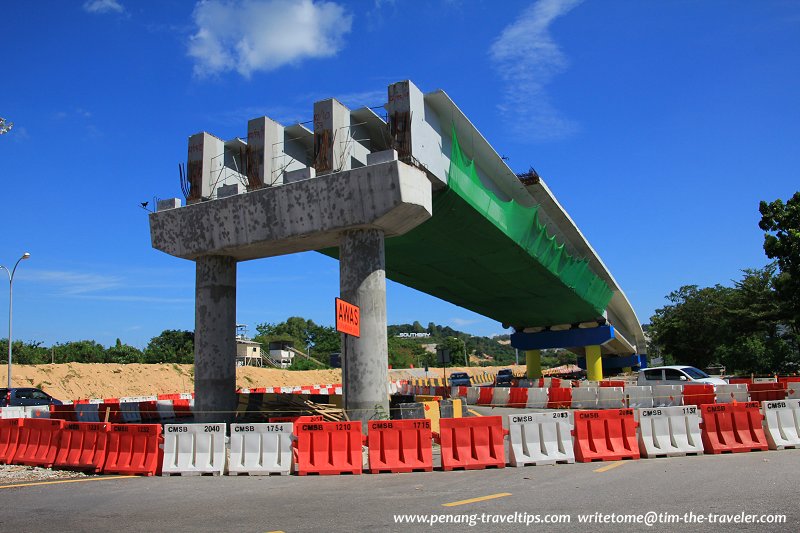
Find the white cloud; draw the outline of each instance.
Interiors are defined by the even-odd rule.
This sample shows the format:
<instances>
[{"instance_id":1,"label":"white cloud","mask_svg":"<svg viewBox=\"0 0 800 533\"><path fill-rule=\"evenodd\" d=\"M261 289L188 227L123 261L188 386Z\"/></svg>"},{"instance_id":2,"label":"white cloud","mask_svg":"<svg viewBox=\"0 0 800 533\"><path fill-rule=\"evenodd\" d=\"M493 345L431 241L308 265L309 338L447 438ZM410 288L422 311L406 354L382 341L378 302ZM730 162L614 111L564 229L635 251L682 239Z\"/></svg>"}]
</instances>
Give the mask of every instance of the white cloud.
<instances>
[{"instance_id":1,"label":"white cloud","mask_svg":"<svg viewBox=\"0 0 800 533\"><path fill-rule=\"evenodd\" d=\"M83 5L84 10L90 13L102 14L109 13L123 13L125 8L116 0L87 0Z\"/></svg>"},{"instance_id":2,"label":"white cloud","mask_svg":"<svg viewBox=\"0 0 800 533\"><path fill-rule=\"evenodd\" d=\"M31 270L20 276L25 279L39 283L51 284L57 286L61 295L67 295L71 296L117 288L123 286L123 279L119 277L100 274L88 273L81 273L61 271Z\"/></svg>"},{"instance_id":3,"label":"white cloud","mask_svg":"<svg viewBox=\"0 0 800 533\"><path fill-rule=\"evenodd\" d=\"M474 324L480 321L481 320L475 319L450 318L450 322L458 327L462 327Z\"/></svg>"},{"instance_id":4,"label":"white cloud","mask_svg":"<svg viewBox=\"0 0 800 533\"><path fill-rule=\"evenodd\" d=\"M507 121L512 123L511 127L514 132L525 137L542 140L563 138L573 133L578 128L574 122L562 116L553 106L547 94L546 87L554 77L568 68L568 60L550 35L550 26L558 18L566 14L583 0L539 0L528 8L511 24L505 28L490 48L490 56L505 85L503 102L498 107Z\"/></svg>"},{"instance_id":5,"label":"white cloud","mask_svg":"<svg viewBox=\"0 0 800 533\"><path fill-rule=\"evenodd\" d=\"M309 58L321 58L335 56L344 45L344 36L351 30L352 16L346 13L343 7L333 2L305 0L237 0L231 1L205 0L198 3L193 13L196 30L189 43L189 54L195 61L194 74L201 77L234 70L246 78L256 71L268 71Z\"/></svg>"}]
</instances>

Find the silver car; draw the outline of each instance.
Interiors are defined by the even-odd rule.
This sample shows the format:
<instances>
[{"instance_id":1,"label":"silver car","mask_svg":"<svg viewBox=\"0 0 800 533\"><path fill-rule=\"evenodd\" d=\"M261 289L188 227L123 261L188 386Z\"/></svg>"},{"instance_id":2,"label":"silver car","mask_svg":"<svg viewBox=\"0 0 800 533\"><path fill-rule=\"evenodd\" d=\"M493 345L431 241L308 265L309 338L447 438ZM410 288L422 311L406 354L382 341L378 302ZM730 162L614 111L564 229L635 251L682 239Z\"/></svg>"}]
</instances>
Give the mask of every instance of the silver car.
<instances>
[{"instance_id":1,"label":"silver car","mask_svg":"<svg viewBox=\"0 0 800 533\"><path fill-rule=\"evenodd\" d=\"M639 371L637 384L641 386L652 385L671 385L702 384L723 385L728 383L724 379L711 377L703 371L691 366L677 365L667 366L643 369Z\"/></svg>"}]
</instances>

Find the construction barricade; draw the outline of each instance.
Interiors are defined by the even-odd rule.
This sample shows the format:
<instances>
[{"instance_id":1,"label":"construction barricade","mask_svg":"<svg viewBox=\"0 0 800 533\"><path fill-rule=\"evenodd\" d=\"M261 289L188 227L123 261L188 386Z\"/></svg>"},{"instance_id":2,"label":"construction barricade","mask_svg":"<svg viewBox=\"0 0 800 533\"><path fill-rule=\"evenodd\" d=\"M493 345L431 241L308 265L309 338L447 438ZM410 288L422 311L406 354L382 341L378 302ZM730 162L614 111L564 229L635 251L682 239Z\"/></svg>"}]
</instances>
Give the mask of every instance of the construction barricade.
<instances>
[{"instance_id":1,"label":"construction barricade","mask_svg":"<svg viewBox=\"0 0 800 533\"><path fill-rule=\"evenodd\" d=\"M292 446L293 422L280 422L278 423L241 423L231 424L230 445L230 458L228 464L228 475L268 475L275 474L286 475L290 474L292 466Z\"/></svg>"},{"instance_id":2,"label":"construction barricade","mask_svg":"<svg viewBox=\"0 0 800 533\"><path fill-rule=\"evenodd\" d=\"M713 404L701 406L702 420L702 437L705 453L715 454L735 452L763 451L768 449L768 445L762 424L763 417L760 412L758 402L748 402L731 404Z\"/></svg>"},{"instance_id":3,"label":"construction barricade","mask_svg":"<svg viewBox=\"0 0 800 533\"><path fill-rule=\"evenodd\" d=\"M684 406L688 406L692 405L697 406L715 403L716 395L714 385L710 384L688 384L683 386L682 396L683 398L682 402Z\"/></svg>"},{"instance_id":4,"label":"construction barricade","mask_svg":"<svg viewBox=\"0 0 800 533\"><path fill-rule=\"evenodd\" d=\"M624 388L626 382L622 380L603 380L599 382L601 388Z\"/></svg>"},{"instance_id":5,"label":"construction barricade","mask_svg":"<svg viewBox=\"0 0 800 533\"><path fill-rule=\"evenodd\" d=\"M369 473L391 472L396 473L405 473L415 471L432 471L432 436L430 420L424 419L409 420L369 421L368 426L367 444L369 451Z\"/></svg>"},{"instance_id":6,"label":"construction barricade","mask_svg":"<svg viewBox=\"0 0 800 533\"><path fill-rule=\"evenodd\" d=\"M104 466L107 455L107 448L110 424L104 423L79 422L69 422L64 424L61 430L58 449L53 467L59 468L86 471L97 473L101 472Z\"/></svg>"},{"instance_id":7,"label":"construction barricade","mask_svg":"<svg viewBox=\"0 0 800 533\"><path fill-rule=\"evenodd\" d=\"M778 401L768 401L762 402L762 408L764 415L763 426L769 449L776 450L787 448L800 448L800 400L793 399Z\"/></svg>"},{"instance_id":8,"label":"construction barricade","mask_svg":"<svg viewBox=\"0 0 800 533\"><path fill-rule=\"evenodd\" d=\"M676 406L672 407L637 409L639 429L638 438L640 451L643 456L649 458L671 456L700 455L704 452L700 426L701 422L700 409L695 406Z\"/></svg>"},{"instance_id":9,"label":"construction barricade","mask_svg":"<svg viewBox=\"0 0 800 533\"><path fill-rule=\"evenodd\" d=\"M678 406L682 405L682 385L653 385L653 395L654 407L663 407Z\"/></svg>"},{"instance_id":10,"label":"construction barricade","mask_svg":"<svg viewBox=\"0 0 800 533\"><path fill-rule=\"evenodd\" d=\"M74 405L75 415L76 421L83 422L100 422L99 413L99 404L95 403L79 403Z\"/></svg>"},{"instance_id":11,"label":"construction barricade","mask_svg":"<svg viewBox=\"0 0 800 533\"><path fill-rule=\"evenodd\" d=\"M598 408L598 387L579 387L572 390L572 400L571 404L573 409L586 409L593 410Z\"/></svg>"},{"instance_id":12,"label":"construction barricade","mask_svg":"<svg viewBox=\"0 0 800 533\"><path fill-rule=\"evenodd\" d=\"M25 418L50 418L50 405L38 405L36 406L25 406L24 408Z\"/></svg>"},{"instance_id":13,"label":"construction barricade","mask_svg":"<svg viewBox=\"0 0 800 533\"><path fill-rule=\"evenodd\" d=\"M505 460L504 437L506 433L502 426L502 416L488 416L454 419L441 419L440 424L440 431L436 439L440 444L442 469L446 471L457 469L483 469L489 467L505 468Z\"/></svg>"},{"instance_id":14,"label":"construction barricade","mask_svg":"<svg viewBox=\"0 0 800 533\"><path fill-rule=\"evenodd\" d=\"M103 470L104 474L146 475L150 476L159 474L163 455L163 448L162 427L157 424L111 424L107 448L108 452Z\"/></svg>"},{"instance_id":15,"label":"construction barricade","mask_svg":"<svg viewBox=\"0 0 800 533\"><path fill-rule=\"evenodd\" d=\"M476 405L480 395L480 387L470 387L467 389L466 400L467 405Z\"/></svg>"},{"instance_id":16,"label":"construction barricade","mask_svg":"<svg viewBox=\"0 0 800 533\"><path fill-rule=\"evenodd\" d=\"M46 419L20 419L20 426L17 447L11 463L21 465L37 466L49 468L53 466L58 449L61 429L64 423L62 420Z\"/></svg>"},{"instance_id":17,"label":"construction barricade","mask_svg":"<svg viewBox=\"0 0 800 533\"><path fill-rule=\"evenodd\" d=\"M334 475L346 473L355 474L362 474L362 451L361 447L363 442L362 425L360 421L343 421L341 422L305 422L295 425L295 431L297 436L295 454L296 471L300 475L314 474L327 475Z\"/></svg>"},{"instance_id":18,"label":"construction barricade","mask_svg":"<svg viewBox=\"0 0 800 533\"><path fill-rule=\"evenodd\" d=\"M518 387L514 387L509 389L508 407L517 408L526 408L528 401L528 395L529 389L525 388Z\"/></svg>"},{"instance_id":19,"label":"construction barricade","mask_svg":"<svg viewBox=\"0 0 800 533\"><path fill-rule=\"evenodd\" d=\"M800 399L800 381L789 381L786 383L787 395L787 399Z\"/></svg>"},{"instance_id":20,"label":"construction barricade","mask_svg":"<svg viewBox=\"0 0 800 533\"><path fill-rule=\"evenodd\" d=\"M0 464L8 464L12 461L17 448L19 436L19 428L21 419L17 418L10 418L6 419L0 419Z\"/></svg>"},{"instance_id":21,"label":"construction barricade","mask_svg":"<svg viewBox=\"0 0 800 533\"><path fill-rule=\"evenodd\" d=\"M576 462L604 461L611 461L625 459L638 459L640 455L636 433L636 424L632 409L576 411L574 415L574 449Z\"/></svg>"},{"instance_id":22,"label":"construction barricade","mask_svg":"<svg viewBox=\"0 0 800 533\"><path fill-rule=\"evenodd\" d=\"M492 405L502 407L506 407L508 404L510 396L510 387L495 387L494 390Z\"/></svg>"},{"instance_id":23,"label":"construction barricade","mask_svg":"<svg viewBox=\"0 0 800 533\"><path fill-rule=\"evenodd\" d=\"M12 407L4 407L0 408L0 419L15 419L26 418L25 410L24 407L18 406L14 406Z\"/></svg>"},{"instance_id":24,"label":"construction barricade","mask_svg":"<svg viewBox=\"0 0 800 533\"><path fill-rule=\"evenodd\" d=\"M625 386L624 391L627 403L627 407L632 408L650 408L654 407L653 392L652 386Z\"/></svg>"},{"instance_id":25,"label":"construction barricade","mask_svg":"<svg viewBox=\"0 0 800 533\"><path fill-rule=\"evenodd\" d=\"M549 409L566 409L571 408L572 394L572 389L564 387L552 386L547 389L548 398L547 407Z\"/></svg>"},{"instance_id":26,"label":"construction barricade","mask_svg":"<svg viewBox=\"0 0 800 533\"><path fill-rule=\"evenodd\" d=\"M481 387L479 390L479 395L476 402L477 405L492 405L494 397L494 387Z\"/></svg>"},{"instance_id":27,"label":"construction barricade","mask_svg":"<svg viewBox=\"0 0 800 533\"><path fill-rule=\"evenodd\" d=\"M141 416L139 408L139 402L121 402L119 405L122 417L124 423L137 423L141 422Z\"/></svg>"},{"instance_id":28,"label":"construction barricade","mask_svg":"<svg viewBox=\"0 0 800 533\"><path fill-rule=\"evenodd\" d=\"M575 463L575 458L572 437L572 425L569 411L556 411L544 413L525 413L513 415L508 415L509 433L509 465L517 467L528 465L546 465L560 463Z\"/></svg>"},{"instance_id":29,"label":"construction barricade","mask_svg":"<svg viewBox=\"0 0 800 533\"><path fill-rule=\"evenodd\" d=\"M747 384L728 384L726 385L716 385L715 387L716 395L714 404L715 403L719 404L724 403L747 402L749 397L747 388Z\"/></svg>"},{"instance_id":30,"label":"construction barricade","mask_svg":"<svg viewBox=\"0 0 800 533\"><path fill-rule=\"evenodd\" d=\"M549 389L543 388L527 388L527 401L526 408L543 408L547 407L549 399L548 392Z\"/></svg>"},{"instance_id":31,"label":"construction barricade","mask_svg":"<svg viewBox=\"0 0 800 533\"><path fill-rule=\"evenodd\" d=\"M784 383L772 382L760 382L758 383L753 383L748 385L750 400L756 402L785 400L787 395L786 392L786 386Z\"/></svg>"},{"instance_id":32,"label":"construction barricade","mask_svg":"<svg viewBox=\"0 0 800 533\"><path fill-rule=\"evenodd\" d=\"M75 410L74 411L75 404L66 404L61 405L50 405L50 419L58 419L66 421L76 421Z\"/></svg>"},{"instance_id":33,"label":"construction barricade","mask_svg":"<svg viewBox=\"0 0 800 533\"><path fill-rule=\"evenodd\" d=\"M164 455L161 476L178 475L223 475L226 464L226 448L225 443L226 423L203 423L199 424L164 424Z\"/></svg>"},{"instance_id":34,"label":"construction barricade","mask_svg":"<svg viewBox=\"0 0 800 533\"><path fill-rule=\"evenodd\" d=\"M624 392L622 387L603 386L597 389L598 396L597 409L617 409L626 408Z\"/></svg>"}]
</instances>

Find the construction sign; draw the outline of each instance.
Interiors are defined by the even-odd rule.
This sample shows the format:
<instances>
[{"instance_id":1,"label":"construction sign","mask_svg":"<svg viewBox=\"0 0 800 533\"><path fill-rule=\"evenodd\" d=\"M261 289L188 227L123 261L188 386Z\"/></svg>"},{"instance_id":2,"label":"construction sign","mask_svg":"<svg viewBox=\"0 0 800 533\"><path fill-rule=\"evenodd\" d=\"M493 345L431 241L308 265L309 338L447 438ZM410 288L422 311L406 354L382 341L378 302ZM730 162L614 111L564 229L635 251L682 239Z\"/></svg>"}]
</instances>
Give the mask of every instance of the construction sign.
<instances>
[{"instance_id":1,"label":"construction sign","mask_svg":"<svg viewBox=\"0 0 800 533\"><path fill-rule=\"evenodd\" d=\"M360 308L339 298L335 298L336 316L336 330L342 333L356 337L360 337Z\"/></svg>"}]
</instances>

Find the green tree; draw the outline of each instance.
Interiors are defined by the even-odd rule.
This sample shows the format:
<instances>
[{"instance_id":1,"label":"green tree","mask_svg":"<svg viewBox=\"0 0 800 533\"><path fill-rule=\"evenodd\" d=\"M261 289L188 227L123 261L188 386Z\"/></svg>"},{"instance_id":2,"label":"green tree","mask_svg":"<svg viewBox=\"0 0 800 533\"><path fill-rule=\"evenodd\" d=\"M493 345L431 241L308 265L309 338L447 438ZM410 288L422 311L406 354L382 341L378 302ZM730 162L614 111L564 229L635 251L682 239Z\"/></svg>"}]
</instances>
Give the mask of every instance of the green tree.
<instances>
[{"instance_id":1,"label":"green tree","mask_svg":"<svg viewBox=\"0 0 800 533\"><path fill-rule=\"evenodd\" d=\"M165 330L159 335L152 338L146 347L143 354L143 362L148 363L193 363L194 359L194 333L190 331L176 330Z\"/></svg>"},{"instance_id":2,"label":"green tree","mask_svg":"<svg viewBox=\"0 0 800 533\"><path fill-rule=\"evenodd\" d=\"M80 341L73 341L62 344L57 344L52 347L54 354L54 362L59 363L79 362L86 363L102 363L106 362L106 350L102 345L92 340L82 340Z\"/></svg>"},{"instance_id":3,"label":"green tree","mask_svg":"<svg viewBox=\"0 0 800 533\"><path fill-rule=\"evenodd\" d=\"M464 361L465 343L462 339L452 336L450 336L443 339L436 347L437 352L440 350L447 350L450 354L450 361L446 366L464 366ZM438 357L436 361L436 366L445 366L438 362Z\"/></svg>"},{"instance_id":4,"label":"green tree","mask_svg":"<svg viewBox=\"0 0 800 533\"><path fill-rule=\"evenodd\" d=\"M772 202L760 201L759 210L762 217L758 226L765 231L763 248L768 258L776 259L780 272L775 284L786 317L795 334L799 333L800 321L800 192L796 192L785 204L780 198Z\"/></svg>"},{"instance_id":5,"label":"green tree","mask_svg":"<svg viewBox=\"0 0 800 533\"><path fill-rule=\"evenodd\" d=\"M145 359L142 351L132 346L124 344L118 339L114 346L110 347L106 350L106 361L110 363L127 364L144 362Z\"/></svg>"}]
</instances>

